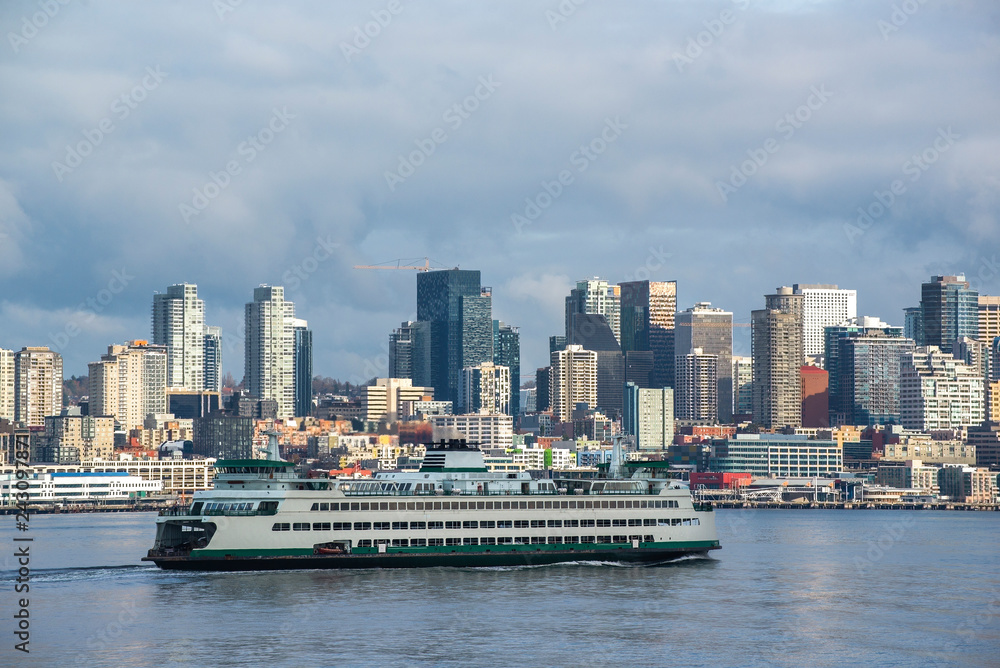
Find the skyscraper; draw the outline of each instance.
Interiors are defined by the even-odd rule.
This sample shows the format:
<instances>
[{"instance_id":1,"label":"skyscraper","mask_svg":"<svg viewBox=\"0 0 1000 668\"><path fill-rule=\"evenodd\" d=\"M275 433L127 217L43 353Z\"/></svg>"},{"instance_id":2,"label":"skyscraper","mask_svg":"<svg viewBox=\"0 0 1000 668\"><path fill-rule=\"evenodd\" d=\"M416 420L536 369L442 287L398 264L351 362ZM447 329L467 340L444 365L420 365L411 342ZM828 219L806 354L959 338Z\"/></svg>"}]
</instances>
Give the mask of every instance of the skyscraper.
<instances>
[{"instance_id":1,"label":"skyscraper","mask_svg":"<svg viewBox=\"0 0 1000 668\"><path fill-rule=\"evenodd\" d=\"M978 295L978 334L976 338L980 341L988 345L992 346L995 339L1000 337L1000 296Z\"/></svg>"},{"instance_id":2,"label":"skyscraper","mask_svg":"<svg viewBox=\"0 0 1000 668\"><path fill-rule=\"evenodd\" d=\"M903 332L905 337L913 341L918 346L923 346L923 333L922 329L923 325L921 308L919 307L908 307L904 309L904 327Z\"/></svg>"},{"instance_id":3,"label":"skyscraper","mask_svg":"<svg viewBox=\"0 0 1000 668\"><path fill-rule=\"evenodd\" d=\"M713 308L709 302L701 302L690 308L676 314L676 335L675 358L690 354L696 349L701 349L704 354L715 355L717 359L717 386L716 391L718 410L717 418L720 423L732 422L733 390L732 363L732 313L718 308ZM679 379L675 384L675 398L682 395ZM680 408L676 412L680 417Z\"/></svg>"},{"instance_id":4,"label":"skyscraper","mask_svg":"<svg viewBox=\"0 0 1000 668\"><path fill-rule=\"evenodd\" d=\"M416 386L430 386L430 323L418 321L402 322L400 327L394 330L390 336L389 351L389 378L409 378Z\"/></svg>"},{"instance_id":5,"label":"skyscraper","mask_svg":"<svg viewBox=\"0 0 1000 668\"><path fill-rule=\"evenodd\" d=\"M639 450L663 450L673 443L674 431L674 391L670 388L644 388L628 383L624 389L623 431L635 438L636 446Z\"/></svg>"},{"instance_id":6,"label":"skyscraper","mask_svg":"<svg viewBox=\"0 0 1000 668\"><path fill-rule=\"evenodd\" d=\"M312 333L306 320L296 319L292 322L294 341L294 383L295 387L294 410L294 415L298 417L305 417L312 414Z\"/></svg>"},{"instance_id":7,"label":"skyscraper","mask_svg":"<svg viewBox=\"0 0 1000 668\"><path fill-rule=\"evenodd\" d=\"M493 361L493 335L490 288L481 286L479 270L452 270L424 272L417 275L417 319L429 323L430 343L429 347L430 369L430 385L435 388L435 400L450 401L457 405L458 397L458 378L462 368Z\"/></svg>"},{"instance_id":8,"label":"skyscraper","mask_svg":"<svg viewBox=\"0 0 1000 668\"><path fill-rule=\"evenodd\" d=\"M493 415L502 414L511 415L510 401L511 397L511 370L507 367L487 362L476 366L463 368L460 380L458 409L455 413L480 413Z\"/></svg>"},{"instance_id":9,"label":"skyscraper","mask_svg":"<svg viewBox=\"0 0 1000 668\"><path fill-rule=\"evenodd\" d=\"M547 411L552 408L551 397L551 365L536 369L536 403L535 407L536 411L541 412Z\"/></svg>"},{"instance_id":10,"label":"skyscraper","mask_svg":"<svg viewBox=\"0 0 1000 668\"><path fill-rule=\"evenodd\" d=\"M891 326L874 317L859 317L825 329L825 348L826 368L828 372L830 425L875 425L900 422L899 396L901 363L904 355L914 349L913 341L904 337L901 328Z\"/></svg>"},{"instance_id":11,"label":"skyscraper","mask_svg":"<svg viewBox=\"0 0 1000 668\"><path fill-rule=\"evenodd\" d=\"M126 430L142 427L148 414L162 414L167 412L166 380L169 355L166 346L151 344L142 340L135 340L122 345L111 345L98 362L92 362L88 365L89 377L88 382L90 414L96 416L113 416Z\"/></svg>"},{"instance_id":12,"label":"skyscraper","mask_svg":"<svg viewBox=\"0 0 1000 668\"><path fill-rule=\"evenodd\" d=\"M675 281L663 282L635 281L620 284L621 343L623 352L640 351L653 351L653 367L649 383L654 387L672 387L674 382L675 320L677 297L677 286Z\"/></svg>"},{"instance_id":13,"label":"skyscraper","mask_svg":"<svg viewBox=\"0 0 1000 668\"><path fill-rule=\"evenodd\" d=\"M835 325L857 316L857 294L855 290L844 290L833 284L793 284L793 293L802 295L803 341L804 357L807 363L818 362L824 351L824 327Z\"/></svg>"},{"instance_id":14,"label":"skyscraper","mask_svg":"<svg viewBox=\"0 0 1000 668\"><path fill-rule=\"evenodd\" d=\"M24 347L14 355L15 377L14 384L15 420L23 422L28 426L43 426L45 417L59 414L62 408L63 394L63 361L60 354L51 350L47 347Z\"/></svg>"},{"instance_id":15,"label":"skyscraper","mask_svg":"<svg viewBox=\"0 0 1000 668\"><path fill-rule=\"evenodd\" d=\"M578 281L566 299L566 342L570 344L581 344L573 338L574 327L572 318L576 314L595 314L604 316L616 340L620 342L620 286L610 285L605 279L596 278Z\"/></svg>"},{"instance_id":16,"label":"skyscraper","mask_svg":"<svg viewBox=\"0 0 1000 668\"><path fill-rule=\"evenodd\" d=\"M169 387L198 391L206 388L204 378L204 302L197 297L197 285L184 283L168 286L166 293L154 293L152 305L152 344L166 346L168 356L167 383Z\"/></svg>"},{"instance_id":17,"label":"skyscraper","mask_svg":"<svg viewBox=\"0 0 1000 668\"><path fill-rule=\"evenodd\" d=\"M717 421L720 409L718 391L718 380L719 356L705 351L700 348L695 348L686 354L676 356L676 372L674 392L676 419ZM727 358L726 365L731 368L731 363Z\"/></svg>"},{"instance_id":18,"label":"skyscraper","mask_svg":"<svg viewBox=\"0 0 1000 668\"><path fill-rule=\"evenodd\" d=\"M568 345L564 350L551 353L551 375L550 392L553 415L563 422L569 422L572 418L573 411L577 403L585 403L592 408L597 405L597 352L583 349L580 345Z\"/></svg>"},{"instance_id":19,"label":"skyscraper","mask_svg":"<svg viewBox=\"0 0 1000 668\"><path fill-rule=\"evenodd\" d=\"M15 411L15 370L14 351L0 348L0 419L10 421L14 421Z\"/></svg>"},{"instance_id":20,"label":"skyscraper","mask_svg":"<svg viewBox=\"0 0 1000 668\"><path fill-rule=\"evenodd\" d=\"M734 396L733 409L734 415L747 416L752 415L753 409L752 389L753 369L751 357L743 356L733 356L732 361L732 374L734 390Z\"/></svg>"},{"instance_id":21,"label":"skyscraper","mask_svg":"<svg viewBox=\"0 0 1000 668\"><path fill-rule=\"evenodd\" d=\"M597 363L597 389L596 404L590 408L597 408L610 417L615 418L621 415L622 407L622 395L625 379L625 371L624 356L608 322L603 315L578 313L572 315L572 339L585 350L593 351L596 355Z\"/></svg>"},{"instance_id":22,"label":"skyscraper","mask_svg":"<svg viewBox=\"0 0 1000 668\"><path fill-rule=\"evenodd\" d=\"M963 336L977 338L979 334L979 322L978 291L971 289L963 274L956 276L932 276L930 281L921 285L921 314L923 342L925 346L937 346L942 352L951 353L956 340Z\"/></svg>"},{"instance_id":23,"label":"skyscraper","mask_svg":"<svg viewBox=\"0 0 1000 668\"><path fill-rule=\"evenodd\" d=\"M221 393L222 387L223 364L222 335L221 327L213 326L204 326L204 390Z\"/></svg>"},{"instance_id":24,"label":"skyscraper","mask_svg":"<svg viewBox=\"0 0 1000 668\"><path fill-rule=\"evenodd\" d=\"M283 287L262 285L254 289L253 300L245 305L245 378L247 388L252 396L261 400L273 400L278 403L278 418L293 417L295 412L295 337L294 332L295 312L294 303L285 300Z\"/></svg>"},{"instance_id":25,"label":"skyscraper","mask_svg":"<svg viewBox=\"0 0 1000 668\"><path fill-rule=\"evenodd\" d=\"M803 294L796 294L791 287L778 287L775 294L765 296L765 309L752 311L753 414L755 422L768 428L801 425L801 391L800 368L803 358L803 331L802 320Z\"/></svg>"},{"instance_id":26,"label":"skyscraper","mask_svg":"<svg viewBox=\"0 0 1000 668\"><path fill-rule=\"evenodd\" d=\"M493 363L499 366L503 366L509 369L510 379L509 383L510 387L509 414L514 417L515 423L520 412L520 341L518 328L508 325L498 320L493 320L494 331L493 356Z\"/></svg>"}]
</instances>

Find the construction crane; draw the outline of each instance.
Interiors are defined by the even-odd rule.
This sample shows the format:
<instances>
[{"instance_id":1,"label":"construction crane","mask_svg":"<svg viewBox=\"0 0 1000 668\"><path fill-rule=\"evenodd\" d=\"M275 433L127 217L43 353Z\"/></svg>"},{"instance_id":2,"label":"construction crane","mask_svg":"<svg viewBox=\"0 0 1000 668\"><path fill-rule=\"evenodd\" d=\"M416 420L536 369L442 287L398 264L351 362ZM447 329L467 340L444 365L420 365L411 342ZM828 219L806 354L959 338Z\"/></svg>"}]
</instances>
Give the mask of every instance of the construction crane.
<instances>
[{"instance_id":1,"label":"construction crane","mask_svg":"<svg viewBox=\"0 0 1000 668\"><path fill-rule=\"evenodd\" d=\"M395 260L395 266L385 263L378 265L355 265L353 269L380 269L403 270L414 270L424 272L431 271L429 258L425 257L425 261L424 265L404 265L400 263L408 260L401 259ZM458 270L458 267L453 268Z\"/></svg>"}]
</instances>

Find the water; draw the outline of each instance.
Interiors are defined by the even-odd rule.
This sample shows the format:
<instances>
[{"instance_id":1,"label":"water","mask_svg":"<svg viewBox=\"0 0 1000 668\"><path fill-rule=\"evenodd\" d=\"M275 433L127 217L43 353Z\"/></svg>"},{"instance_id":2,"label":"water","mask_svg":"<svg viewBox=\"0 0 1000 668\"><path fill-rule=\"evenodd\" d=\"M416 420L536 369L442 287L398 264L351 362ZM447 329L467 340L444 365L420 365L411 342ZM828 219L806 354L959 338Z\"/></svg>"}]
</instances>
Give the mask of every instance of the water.
<instances>
[{"instance_id":1,"label":"water","mask_svg":"<svg viewBox=\"0 0 1000 668\"><path fill-rule=\"evenodd\" d=\"M401 571L314 571L214 574L164 572L138 562L154 538L154 514L45 515L32 517L31 655L14 651L11 620L15 605L13 561L4 558L0 665L74 666L333 666L681 665L685 666L1000 665L1000 513L791 510L721 510L716 512L723 549L708 558L689 559L662 567L584 564L494 569L432 569ZM4 529L4 553L13 553L12 532ZM0 521L12 528L15 518L5 515Z\"/></svg>"}]
</instances>

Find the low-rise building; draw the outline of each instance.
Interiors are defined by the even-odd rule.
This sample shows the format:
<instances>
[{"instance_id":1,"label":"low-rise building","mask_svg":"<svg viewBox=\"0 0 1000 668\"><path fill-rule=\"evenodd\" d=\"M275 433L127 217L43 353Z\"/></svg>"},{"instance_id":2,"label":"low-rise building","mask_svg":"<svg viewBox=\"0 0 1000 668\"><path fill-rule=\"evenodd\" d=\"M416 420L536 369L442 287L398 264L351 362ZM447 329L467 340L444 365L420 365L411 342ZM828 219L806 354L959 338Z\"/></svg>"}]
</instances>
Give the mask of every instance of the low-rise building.
<instances>
[{"instance_id":1,"label":"low-rise building","mask_svg":"<svg viewBox=\"0 0 1000 668\"><path fill-rule=\"evenodd\" d=\"M738 434L733 438L728 439L722 444L714 446L715 453L710 462L710 470L724 472L749 472L756 477L810 477L834 475L843 469L843 449L837 442L828 440L810 440L801 435L767 434Z\"/></svg>"},{"instance_id":2,"label":"low-rise building","mask_svg":"<svg viewBox=\"0 0 1000 668\"><path fill-rule=\"evenodd\" d=\"M880 465L877 470L876 477L876 484L897 488L919 489L923 494L937 495L939 491L938 479L939 467L933 466L925 466L921 460L907 460L904 466L894 465Z\"/></svg>"},{"instance_id":3,"label":"low-rise building","mask_svg":"<svg viewBox=\"0 0 1000 668\"><path fill-rule=\"evenodd\" d=\"M967 503L991 503L997 500L997 473L987 469L964 466L945 466L940 469L938 476L938 483L941 495L955 501Z\"/></svg>"},{"instance_id":4,"label":"low-rise building","mask_svg":"<svg viewBox=\"0 0 1000 668\"><path fill-rule=\"evenodd\" d=\"M435 432L445 428L453 428L465 435L467 442L478 445L483 448L500 448L507 449L512 447L513 435L513 425L512 416L501 414L469 414L467 415L434 415L427 417Z\"/></svg>"}]
</instances>

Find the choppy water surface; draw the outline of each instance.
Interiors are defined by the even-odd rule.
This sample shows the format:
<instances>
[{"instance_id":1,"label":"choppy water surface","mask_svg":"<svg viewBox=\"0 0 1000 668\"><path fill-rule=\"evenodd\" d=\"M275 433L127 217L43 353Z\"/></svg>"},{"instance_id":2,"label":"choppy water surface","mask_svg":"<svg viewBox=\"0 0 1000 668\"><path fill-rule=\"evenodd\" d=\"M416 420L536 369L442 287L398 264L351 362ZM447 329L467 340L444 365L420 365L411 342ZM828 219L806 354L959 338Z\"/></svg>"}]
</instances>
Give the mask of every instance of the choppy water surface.
<instances>
[{"instance_id":1,"label":"choppy water surface","mask_svg":"<svg viewBox=\"0 0 1000 668\"><path fill-rule=\"evenodd\" d=\"M668 666L1000 665L1000 513L792 510L719 510L717 517L723 549L706 559L688 559L663 567L581 564L497 569L433 569L398 571L311 571L217 574L163 572L138 562L153 541L155 514L48 515L32 517L31 655L13 651L14 563L4 557L4 629L0 665L173 666L515 665L548 666L613 665ZM13 531L4 531L5 553L13 553ZM13 517L0 517L11 528Z\"/></svg>"}]
</instances>

